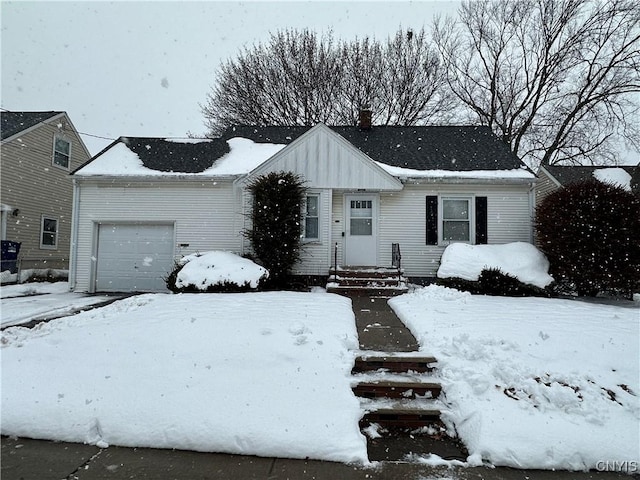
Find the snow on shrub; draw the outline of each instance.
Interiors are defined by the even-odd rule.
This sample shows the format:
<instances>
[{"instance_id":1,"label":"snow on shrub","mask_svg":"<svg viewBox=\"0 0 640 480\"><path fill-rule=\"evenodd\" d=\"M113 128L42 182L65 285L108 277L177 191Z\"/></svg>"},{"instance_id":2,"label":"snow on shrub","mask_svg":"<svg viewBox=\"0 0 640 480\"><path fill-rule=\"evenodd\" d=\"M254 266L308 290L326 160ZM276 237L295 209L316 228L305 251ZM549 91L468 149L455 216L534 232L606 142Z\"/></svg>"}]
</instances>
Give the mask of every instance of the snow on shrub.
<instances>
[{"instance_id":1,"label":"snow on shrub","mask_svg":"<svg viewBox=\"0 0 640 480\"><path fill-rule=\"evenodd\" d=\"M216 251L188 255L182 258L167 279L167 287L174 292L226 292L254 290L269 276L269 272L264 268L247 259L229 252Z\"/></svg>"},{"instance_id":2,"label":"snow on shrub","mask_svg":"<svg viewBox=\"0 0 640 480\"><path fill-rule=\"evenodd\" d=\"M549 263L544 255L533 245L523 242L517 242L501 245L472 245L460 243L455 243L448 246L442 255L441 264L437 273L437 278L458 278L477 282L483 270L498 269L505 274L517 278L520 282L533 285L540 288L544 288L553 282L553 278L548 274Z\"/></svg>"}]
</instances>

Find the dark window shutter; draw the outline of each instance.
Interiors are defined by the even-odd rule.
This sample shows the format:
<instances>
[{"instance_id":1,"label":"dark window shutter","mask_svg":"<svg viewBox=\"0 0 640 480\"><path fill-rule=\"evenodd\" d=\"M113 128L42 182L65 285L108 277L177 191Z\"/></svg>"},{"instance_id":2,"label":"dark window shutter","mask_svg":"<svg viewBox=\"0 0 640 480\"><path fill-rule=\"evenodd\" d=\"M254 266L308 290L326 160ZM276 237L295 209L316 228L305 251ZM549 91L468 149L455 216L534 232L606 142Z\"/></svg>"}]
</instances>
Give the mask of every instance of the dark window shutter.
<instances>
[{"instance_id":1,"label":"dark window shutter","mask_svg":"<svg viewBox=\"0 0 640 480\"><path fill-rule=\"evenodd\" d=\"M476 244L487 244L487 220L488 216L487 205L487 197L475 197L475 226Z\"/></svg>"},{"instance_id":2,"label":"dark window shutter","mask_svg":"<svg viewBox=\"0 0 640 480\"><path fill-rule=\"evenodd\" d=\"M437 245L438 241L438 196L426 196L426 245Z\"/></svg>"}]
</instances>

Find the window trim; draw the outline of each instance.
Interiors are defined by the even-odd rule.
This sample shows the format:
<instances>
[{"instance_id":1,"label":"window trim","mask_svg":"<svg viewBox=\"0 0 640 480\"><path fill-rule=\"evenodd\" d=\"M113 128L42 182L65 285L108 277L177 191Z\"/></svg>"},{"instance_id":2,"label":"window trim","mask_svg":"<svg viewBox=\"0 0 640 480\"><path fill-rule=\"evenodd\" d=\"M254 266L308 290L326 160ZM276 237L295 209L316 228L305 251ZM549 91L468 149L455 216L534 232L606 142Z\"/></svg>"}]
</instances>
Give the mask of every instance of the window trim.
<instances>
[{"instance_id":1,"label":"window trim","mask_svg":"<svg viewBox=\"0 0 640 480\"><path fill-rule=\"evenodd\" d=\"M475 221L476 217L475 206L475 195L458 195L454 194L448 195L438 195L438 245L446 246L455 243L475 244ZM469 235L467 240L444 240L444 222L446 221L444 217L444 202L449 200L463 200L467 201L469 214L466 221L469 226Z\"/></svg>"},{"instance_id":2,"label":"window trim","mask_svg":"<svg viewBox=\"0 0 640 480\"><path fill-rule=\"evenodd\" d=\"M64 135L56 134L54 135L52 157L51 162L54 167L62 169L66 171L70 171L71 164L72 142ZM66 155L62 152L58 152L56 145L58 140L61 140L67 143L69 147L67 156L68 160L66 166L56 163L56 153L61 153L59 154Z\"/></svg>"},{"instance_id":3,"label":"window trim","mask_svg":"<svg viewBox=\"0 0 640 480\"><path fill-rule=\"evenodd\" d=\"M59 231L60 225L59 217L57 217L46 215L41 216L40 241L40 249L51 250L58 250ZM54 241L54 245L48 245L43 243L44 235L46 233L53 233L51 232L45 232L44 228L46 220L51 220L55 221L56 228L55 232Z\"/></svg>"},{"instance_id":4,"label":"window trim","mask_svg":"<svg viewBox=\"0 0 640 480\"><path fill-rule=\"evenodd\" d=\"M304 226L302 238L303 242L319 242L321 237L321 224L320 220L321 216L321 194L313 192L307 192L305 196L305 204L303 214ZM318 223L317 228L317 237L307 237L307 230L306 226L307 222L307 218L316 218ZM316 216L307 216L307 202L309 197L315 197L317 200L317 212Z\"/></svg>"}]
</instances>

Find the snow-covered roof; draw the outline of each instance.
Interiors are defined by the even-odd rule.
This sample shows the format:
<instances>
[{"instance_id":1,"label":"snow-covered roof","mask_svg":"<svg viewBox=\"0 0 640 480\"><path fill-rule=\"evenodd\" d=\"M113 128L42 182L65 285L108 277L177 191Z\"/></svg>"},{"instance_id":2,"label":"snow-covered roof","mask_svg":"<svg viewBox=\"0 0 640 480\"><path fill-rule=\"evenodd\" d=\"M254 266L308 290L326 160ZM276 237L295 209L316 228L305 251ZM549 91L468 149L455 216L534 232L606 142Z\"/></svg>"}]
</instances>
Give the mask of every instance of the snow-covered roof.
<instances>
[{"instance_id":1,"label":"snow-covered roof","mask_svg":"<svg viewBox=\"0 0 640 480\"><path fill-rule=\"evenodd\" d=\"M226 141L220 139L180 142L164 139L135 138L131 139L122 137L90 162L73 173L79 176L182 176L186 175L201 176L236 176L246 174L282 149L286 145L268 144L257 144L250 140L241 138L232 138Z\"/></svg>"},{"instance_id":2,"label":"snow-covered roof","mask_svg":"<svg viewBox=\"0 0 640 480\"><path fill-rule=\"evenodd\" d=\"M423 179L435 178L533 180L536 176L486 127L375 127L366 131L356 127L328 127L335 133L341 136L388 173L400 179ZM122 137L73 173L78 176L183 176L188 175L213 177L246 175L308 131L310 127L245 127L229 128L220 139L180 139Z\"/></svg>"}]
</instances>

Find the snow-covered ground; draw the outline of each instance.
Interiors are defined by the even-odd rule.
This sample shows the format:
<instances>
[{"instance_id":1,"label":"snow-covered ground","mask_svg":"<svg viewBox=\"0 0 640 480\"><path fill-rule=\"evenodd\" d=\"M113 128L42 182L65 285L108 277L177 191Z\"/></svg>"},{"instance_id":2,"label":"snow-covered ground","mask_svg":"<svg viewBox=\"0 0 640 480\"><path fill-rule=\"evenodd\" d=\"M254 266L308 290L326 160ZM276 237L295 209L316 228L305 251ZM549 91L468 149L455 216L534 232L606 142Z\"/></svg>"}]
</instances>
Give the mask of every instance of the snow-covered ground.
<instances>
[{"instance_id":1,"label":"snow-covered ground","mask_svg":"<svg viewBox=\"0 0 640 480\"><path fill-rule=\"evenodd\" d=\"M32 329L13 327L2 331L2 434L105 445L142 446L353 462L367 462L366 441L357 424L363 412L351 389L350 373L358 344L353 312L349 300L332 294L271 292L239 294L159 294L134 296L102 308L42 324Z\"/></svg>"},{"instance_id":2,"label":"snow-covered ground","mask_svg":"<svg viewBox=\"0 0 640 480\"><path fill-rule=\"evenodd\" d=\"M68 282L57 282L53 283L42 282L14 285L5 285L0 288L1 299L0 314L1 327L6 327L16 325L43 318L50 318L67 314L107 301L113 297L101 296L90 296L83 294L69 292Z\"/></svg>"},{"instance_id":3,"label":"snow-covered ground","mask_svg":"<svg viewBox=\"0 0 640 480\"><path fill-rule=\"evenodd\" d=\"M493 464L536 469L596 469L599 462L640 462L640 331L640 310L636 307L620 307L587 303L571 300L479 296L433 285L390 300L390 305L418 339L422 351L437 357L448 410L444 416L473 454Z\"/></svg>"}]
</instances>

